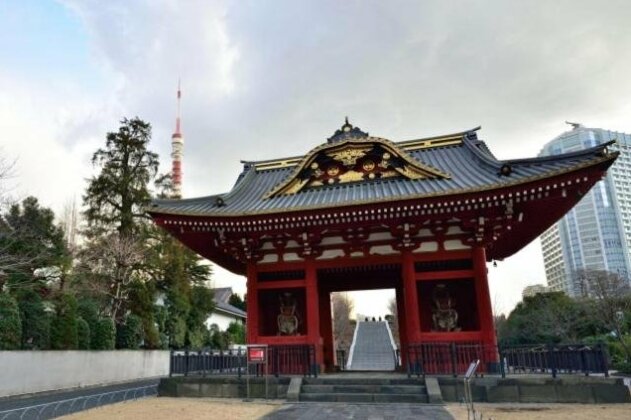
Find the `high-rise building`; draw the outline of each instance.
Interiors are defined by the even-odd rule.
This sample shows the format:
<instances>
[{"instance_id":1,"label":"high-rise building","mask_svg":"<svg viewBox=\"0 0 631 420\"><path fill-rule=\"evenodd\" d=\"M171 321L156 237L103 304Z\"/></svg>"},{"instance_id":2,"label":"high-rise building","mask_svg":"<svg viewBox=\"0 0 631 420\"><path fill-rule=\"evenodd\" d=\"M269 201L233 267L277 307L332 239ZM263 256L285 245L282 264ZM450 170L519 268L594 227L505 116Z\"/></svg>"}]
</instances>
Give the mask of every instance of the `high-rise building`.
<instances>
[{"instance_id":1,"label":"high-rise building","mask_svg":"<svg viewBox=\"0 0 631 420\"><path fill-rule=\"evenodd\" d=\"M570 123L574 128L558 136L543 147L540 156L553 155L581 150L616 140L609 148L621 154L604 179L594 186L571 211L543 234L541 238L545 269L548 285L552 291L563 291L572 296L581 295L581 286L577 278L577 272L582 269L605 270L616 273L628 279L631 272L631 135L597 128L588 128L576 123Z\"/></svg>"},{"instance_id":2,"label":"high-rise building","mask_svg":"<svg viewBox=\"0 0 631 420\"><path fill-rule=\"evenodd\" d=\"M536 296L534 295L546 293L550 291L548 287L542 284L536 284L534 285L530 285L525 287L522 292L522 298L531 297Z\"/></svg>"}]
</instances>

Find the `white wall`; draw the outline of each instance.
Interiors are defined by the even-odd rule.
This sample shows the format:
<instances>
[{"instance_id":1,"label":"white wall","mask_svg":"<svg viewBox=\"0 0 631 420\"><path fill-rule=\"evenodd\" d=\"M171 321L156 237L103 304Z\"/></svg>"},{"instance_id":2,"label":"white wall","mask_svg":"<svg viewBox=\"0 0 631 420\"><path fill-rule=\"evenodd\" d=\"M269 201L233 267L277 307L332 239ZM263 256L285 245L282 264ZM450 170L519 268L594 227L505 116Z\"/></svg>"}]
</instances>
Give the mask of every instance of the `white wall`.
<instances>
[{"instance_id":1,"label":"white wall","mask_svg":"<svg viewBox=\"0 0 631 420\"><path fill-rule=\"evenodd\" d=\"M113 383L169 375L169 351L116 350L116 351L0 351L0 397L14 395Z\"/></svg>"}]
</instances>

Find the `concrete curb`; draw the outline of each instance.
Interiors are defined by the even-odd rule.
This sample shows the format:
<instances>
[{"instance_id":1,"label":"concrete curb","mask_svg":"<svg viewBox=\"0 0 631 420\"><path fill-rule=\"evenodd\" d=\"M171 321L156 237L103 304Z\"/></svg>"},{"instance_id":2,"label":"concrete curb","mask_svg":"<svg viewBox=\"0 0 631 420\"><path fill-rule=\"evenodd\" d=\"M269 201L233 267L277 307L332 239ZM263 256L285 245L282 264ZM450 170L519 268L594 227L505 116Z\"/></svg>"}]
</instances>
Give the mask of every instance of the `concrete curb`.
<instances>
[{"instance_id":1,"label":"concrete curb","mask_svg":"<svg viewBox=\"0 0 631 420\"><path fill-rule=\"evenodd\" d=\"M287 402L298 402L302 384L303 377L292 377L287 391L287 399L286 397Z\"/></svg>"},{"instance_id":2,"label":"concrete curb","mask_svg":"<svg viewBox=\"0 0 631 420\"><path fill-rule=\"evenodd\" d=\"M425 377L425 383L426 387L428 396L428 402L431 404L445 404L443 399L441 390L437 378L433 377Z\"/></svg>"}]
</instances>

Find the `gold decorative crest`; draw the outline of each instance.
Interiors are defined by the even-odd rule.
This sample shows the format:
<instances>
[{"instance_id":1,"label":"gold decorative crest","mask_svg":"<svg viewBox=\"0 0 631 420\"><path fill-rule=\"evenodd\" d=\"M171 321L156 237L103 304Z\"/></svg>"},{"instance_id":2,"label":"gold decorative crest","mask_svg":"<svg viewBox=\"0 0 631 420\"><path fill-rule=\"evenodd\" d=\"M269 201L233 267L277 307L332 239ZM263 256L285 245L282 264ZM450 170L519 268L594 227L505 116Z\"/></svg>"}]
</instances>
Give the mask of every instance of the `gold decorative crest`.
<instances>
[{"instance_id":1,"label":"gold decorative crest","mask_svg":"<svg viewBox=\"0 0 631 420\"><path fill-rule=\"evenodd\" d=\"M422 163L411 157L406 151L389 141L379 138L367 136L363 137L350 137L341 141L327 143L313 150L303 158L289 177L266 194L265 198L298 193L305 189L331 185L373 181L377 179L400 178L411 180L432 179L449 179L450 175L428 165Z\"/></svg>"}]
</instances>

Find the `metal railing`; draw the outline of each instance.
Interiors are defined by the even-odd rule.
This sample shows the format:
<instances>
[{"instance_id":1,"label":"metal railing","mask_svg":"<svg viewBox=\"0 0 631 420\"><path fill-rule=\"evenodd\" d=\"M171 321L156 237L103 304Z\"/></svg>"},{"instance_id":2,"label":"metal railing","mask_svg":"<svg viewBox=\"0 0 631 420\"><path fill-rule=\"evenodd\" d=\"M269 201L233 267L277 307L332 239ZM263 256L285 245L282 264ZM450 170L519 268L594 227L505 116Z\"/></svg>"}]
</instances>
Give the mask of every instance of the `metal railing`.
<instances>
[{"instance_id":1,"label":"metal railing","mask_svg":"<svg viewBox=\"0 0 631 420\"><path fill-rule=\"evenodd\" d=\"M301 375L318 377L319 369L316 359L315 349L315 345L269 345L270 357L270 371L277 377L282 374L287 375Z\"/></svg>"},{"instance_id":2,"label":"metal railing","mask_svg":"<svg viewBox=\"0 0 631 420\"><path fill-rule=\"evenodd\" d=\"M170 376L180 374L185 375L194 374L203 376L216 374L227 375L236 375L240 377L246 370L246 351L242 349L224 351L220 350L211 350L191 351L187 350L181 351L171 351L170 360Z\"/></svg>"},{"instance_id":3,"label":"metal railing","mask_svg":"<svg viewBox=\"0 0 631 420\"><path fill-rule=\"evenodd\" d=\"M223 351L219 350L183 351L172 351L170 359L170 376L177 375L200 375L204 376L211 375L235 375L239 377L247 373L261 377L264 373L262 366L251 365L248 369L246 354L246 349L239 349ZM269 362L269 373L277 377L281 375L294 375L317 376L318 370L315 355L315 347L311 345L270 345L268 358Z\"/></svg>"},{"instance_id":4,"label":"metal railing","mask_svg":"<svg viewBox=\"0 0 631 420\"><path fill-rule=\"evenodd\" d=\"M600 344L592 346L582 344L554 345L540 345L500 346L500 355L502 362L503 371L507 374L540 373L548 373L555 377L558 373L573 374L583 374L587 376L591 373L601 373L608 377L608 370L607 353L604 345Z\"/></svg>"},{"instance_id":5,"label":"metal railing","mask_svg":"<svg viewBox=\"0 0 631 420\"><path fill-rule=\"evenodd\" d=\"M440 342L436 343L430 343L412 344L408 345L406 363L408 376L423 376L427 374L434 375L440 375L449 374L455 376L462 375L466 372L471 360L481 360L481 366L480 371L491 373L499 373L499 358L496 346L490 346L474 342Z\"/></svg>"},{"instance_id":6,"label":"metal railing","mask_svg":"<svg viewBox=\"0 0 631 420\"><path fill-rule=\"evenodd\" d=\"M0 420L44 420L66 415L110 404L139 399L157 395L157 384L153 385L120 390L97 394L88 395L46 403L17 408L0 412Z\"/></svg>"},{"instance_id":7,"label":"metal railing","mask_svg":"<svg viewBox=\"0 0 631 420\"><path fill-rule=\"evenodd\" d=\"M559 373L575 374L580 373L587 375L591 373L599 373L608 376L607 354L603 345L589 346L581 344L571 345L502 345L496 346L473 342L444 342L442 343L425 343L408 345L406 356L406 364L408 376L441 375L446 374L456 376L464 374L471 360L480 360L479 372L483 374L500 374L504 377L511 374L536 373L551 374L553 378Z\"/></svg>"}]
</instances>

